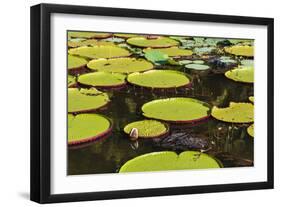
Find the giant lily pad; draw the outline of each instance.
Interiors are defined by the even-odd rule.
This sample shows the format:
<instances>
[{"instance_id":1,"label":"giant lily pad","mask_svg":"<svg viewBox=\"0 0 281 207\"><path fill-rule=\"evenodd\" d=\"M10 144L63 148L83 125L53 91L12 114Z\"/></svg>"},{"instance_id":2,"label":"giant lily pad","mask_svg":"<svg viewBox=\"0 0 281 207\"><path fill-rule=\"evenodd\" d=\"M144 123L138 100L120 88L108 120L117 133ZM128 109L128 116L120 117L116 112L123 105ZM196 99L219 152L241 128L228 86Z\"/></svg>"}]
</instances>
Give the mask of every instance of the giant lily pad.
<instances>
[{"instance_id":1,"label":"giant lily pad","mask_svg":"<svg viewBox=\"0 0 281 207\"><path fill-rule=\"evenodd\" d=\"M164 48L154 49L150 48L144 49L145 54L146 53L150 51L156 51L161 52L169 56L170 57L176 57L191 56L193 54L192 50L177 48L179 47L172 47L168 48Z\"/></svg>"},{"instance_id":2,"label":"giant lily pad","mask_svg":"<svg viewBox=\"0 0 281 207\"><path fill-rule=\"evenodd\" d=\"M209 105L205 103L195 99L189 98L169 98L165 99L160 99L156 100L146 103L142 106L143 115L149 118L151 118L168 121L173 122L186 123L190 123L202 120L208 118L210 115L210 110Z\"/></svg>"},{"instance_id":3,"label":"giant lily pad","mask_svg":"<svg viewBox=\"0 0 281 207\"><path fill-rule=\"evenodd\" d=\"M143 121L139 121L133 122L129 124L124 127L124 132L128 134L130 134L131 130L135 127L138 131L138 137L141 138L151 138L160 137L168 133L169 129L168 125L158 121L154 120L141 120Z\"/></svg>"},{"instance_id":4,"label":"giant lily pad","mask_svg":"<svg viewBox=\"0 0 281 207\"><path fill-rule=\"evenodd\" d=\"M253 104L249 103L240 103L230 102L230 103L229 107L223 108L219 108L215 106L212 109L211 115L215 118L221 121L235 123L250 123L254 121L254 108Z\"/></svg>"},{"instance_id":5,"label":"giant lily pad","mask_svg":"<svg viewBox=\"0 0 281 207\"><path fill-rule=\"evenodd\" d=\"M70 49L69 49L68 53L74 55L76 55L92 59L97 58L107 58L122 57L126 57L131 55L131 54L128 50L115 46L108 45L106 46L103 45L99 46L94 46L90 47L84 46L86 47L81 47Z\"/></svg>"},{"instance_id":6,"label":"giant lily pad","mask_svg":"<svg viewBox=\"0 0 281 207\"><path fill-rule=\"evenodd\" d=\"M122 38L129 38L138 36L140 35L133 34L119 33L115 33L114 36Z\"/></svg>"},{"instance_id":7,"label":"giant lily pad","mask_svg":"<svg viewBox=\"0 0 281 207\"><path fill-rule=\"evenodd\" d=\"M80 68L86 66L86 65L88 61L83 58L71 55L68 55L68 69L75 69Z\"/></svg>"},{"instance_id":8,"label":"giant lily pad","mask_svg":"<svg viewBox=\"0 0 281 207\"><path fill-rule=\"evenodd\" d=\"M243 45L233 45L235 46L227 47L225 49L226 52L237 56L241 56L252 57L254 54L254 48L253 46Z\"/></svg>"},{"instance_id":9,"label":"giant lily pad","mask_svg":"<svg viewBox=\"0 0 281 207\"><path fill-rule=\"evenodd\" d=\"M123 165L119 171L119 173L130 172L158 171L177 170L200 169L217 168L221 167L219 163L215 159L204 153L193 151L185 151L178 155L177 153L170 151L164 151L160 152L155 152L142 155L132 159L128 161Z\"/></svg>"},{"instance_id":10,"label":"giant lily pad","mask_svg":"<svg viewBox=\"0 0 281 207\"><path fill-rule=\"evenodd\" d=\"M102 41L98 41L95 39L87 39L89 40L79 41L68 41L68 46L73 48L77 47L86 46L114 46L114 43L110 42Z\"/></svg>"},{"instance_id":11,"label":"giant lily pad","mask_svg":"<svg viewBox=\"0 0 281 207\"><path fill-rule=\"evenodd\" d=\"M180 72L171 70L151 70L141 73L139 72L128 75L127 80L129 83L140 86L144 87L155 88L174 88L186 86L190 85L191 82L189 77L186 76L185 73Z\"/></svg>"},{"instance_id":12,"label":"giant lily pad","mask_svg":"<svg viewBox=\"0 0 281 207\"><path fill-rule=\"evenodd\" d=\"M68 114L68 145L82 144L83 143L93 141L105 136L107 134L112 130L111 122L106 118L103 116L96 114L80 114L75 116L71 114Z\"/></svg>"},{"instance_id":13,"label":"giant lily pad","mask_svg":"<svg viewBox=\"0 0 281 207\"><path fill-rule=\"evenodd\" d=\"M80 91L76 88L69 88L68 91L68 111L69 113L80 112L85 112L95 110L100 108L104 106L109 102L109 98L107 94L105 93L101 93L88 95Z\"/></svg>"},{"instance_id":14,"label":"giant lily pad","mask_svg":"<svg viewBox=\"0 0 281 207\"><path fill-rule=\"evenodd\" d=\"M88 68L91 69L99 71L111 72L118 73L129 73L143 71L149 70L153 68L153 64L146 60L141 58L138 59L134 58L117 58L113 59L99 59L90 61L87 65Z\"/></svg>"},{"instance_id":15,"label":"giant lily pad","mask_svg":"<svg viewBox=\"0 0 281 207\"><path fill-rule=\"evenodd\" d=\"M89 32L68 32L68 36L72 38L98 38L96 39L107 38L111 36L111 34L109 33L105 33Z\"/></svg>"},{"instance_id":16,"label":"giant lily pad","mask_svg":"<svg viewBox=\"0 0 281 207\"><path fill-rule=\"evenodd\" d=\"M254 81L254 68L251 66L245 66L241 67L235 68L231 70L226 72L225 75L226 77L235 81L249 83L253 83Z\"/></svg>"},{"instance_id":17,"label":"giant lily pad","mask_svg":"<svg viewBox=\"0 0 281 207\"><path fill-rule=\"evenodd\" d=\"M247 128L247 130L248 134L253 137L254 137L254 124L253 124L251 125Z\"/></svg>"},{"instance_id":18,"label":"giant lily pad","mask_svg":"<svg viewBox=\"0 0 281 207\"><path fill-rule=\"evenodd\" d=\"M179 42L173 39L165 37L161 37L151 38L144 37L138 36L140 37L134 37L127 39L127 43L140 47L148 47L157 48L168 47L175 46L179 45Z\"/></svg>"},{"instance_id":19,"label":"giant lily pad","mask_svg":"<svg viewBox=\"0 0 281 207\"><path fill-rule=\"evenodd\" d=\"M94 73L89 73L81 75L78 78L78 82L82 84L87 85L98 87L117 87L122 86L126 83L125 80L126 76L122 74L115 73L101 72L92 72Z\"/></svg>"}]
</instances>

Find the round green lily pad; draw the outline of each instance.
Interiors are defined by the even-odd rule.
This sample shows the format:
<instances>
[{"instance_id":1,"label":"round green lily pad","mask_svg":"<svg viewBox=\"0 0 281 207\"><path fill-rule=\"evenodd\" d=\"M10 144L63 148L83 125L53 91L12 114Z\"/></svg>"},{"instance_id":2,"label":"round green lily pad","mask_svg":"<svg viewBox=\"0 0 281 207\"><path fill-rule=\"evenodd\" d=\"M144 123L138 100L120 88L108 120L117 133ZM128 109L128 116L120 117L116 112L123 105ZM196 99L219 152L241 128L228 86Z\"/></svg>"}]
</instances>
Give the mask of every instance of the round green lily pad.
<instances>
[{"instance_id":1,"label":"round green lily pad","mask_svg":"<svg viewBox=\"0 0 281 207\"><path fill-rule=\"evenodd\" d=\"M126 76L122 74L105 72L94 72L92 73L87 73L79 76L78 78L78 82L82 84L87 85L98 87L118 87L123 85L127 82L125 80Z\"/></svg>"},{"instance_id":2,"label":"round green lily pad","mask_svg":"<svg viewBox=\"0 0 281 207\"><path fill-rule=\"evenodd\" d=\"M158 171L178 170L199 169L220 168L222 164L219 164L217 160L206 154L194 151L185 151L178 155L177 153L170 151L164 151L158 152L148 153L134 158L128 161L120 168L119 173L130 172Z\"/></svg>"},{"instance_id":3,"label":"round green lily pad","mask_svg":"<svg viewBox=\"0 0 281 207\"><path fill-rule=\"evenodd\" d=\"M68 47L72 47L72 48L84 46L114 46L114 43L110 42L100 41L95 40L97 39L87 39L89 40L79 41L68 41Z\"/></svg>"},{"instance_id":4,"label":"round green lily pad","mask_svg":"<svg viewBox=\"0 0 281 207\"><path fill-rule=\"evenodd\" d=\"M69 70L74 69L80 68L86 66L86 65L88 62L88 61L81 57L74 56L72 55L68 55L68 68Z\"/></svg>"},{"instance_id":5,"label":"round green lily pad","mask_svg":"<svg viewBox=\"0 0 281 207\"><path fill-rule=\"evenodd\" d=\"M184 73L178 71L168 70L151 70L149 71L143 72L141 73L139 72L128 75L127 80L129 83L143 87L156 88L174 88L186 86L190 85L191 81L189 77Z\"/></svg>"},{"instance_id":6,"label":"round green lily pad","mask_svg":"<svg viewBox=\"0 0 281 207\"><path fill-rule=\"evenodd\" d=\"M109 33L105 33L89 32L68 32L68 36L72 38L98 38L96 39L107 38L111 36L111 34Z\"/></svg>"},{"instance_id":7,"label":"round green lily pad","mask_svg":"<svg viewBox=\"0 0 281 207\"><path fill-rule=\"evenodd\" d=\"M74 76L68 75L68 80L67 78L68 83L68 87L71 87L75 85L76 83L76 78Z\"/></svg>"},{"instance_id":8,"label":"round green lily pad","mask_svg":"<svg viewBox=\"0 0 281 207\"><path fill-rule=\"evenodd\" d=\"M130 134L131 130L135 127L138 131L138 137L141 138L152 138L159 137L163 135L168 133L169 129L168 125L163 123L159 121L153 120L141 120L143 121L139 121L133 122L129 124L124 127L124 131L126 134Z\"/></svg>"},{"instance_id":9,"label":"round green lily pad","mask_svg":"<svg viewBox=\"0 0 281 207\"><path fill-rule=\"evenodd\" d=\"M206 70L210 68L208 65L201 64L197 64L193 63L195 64L189 64L185 65L186 68L196 70Z\"/></svg>"},{"instance_id":10,"label":"round green lily pad","mask_svg":"<svg viewBox=\"0 0 281 207\"><path fill-rule=\"evenodd\" d=\"M131 34L121 33L115 33L114 36L122 38L129 38L138 36L140 35L135 34Z\"/></svg>"},{"instance_id":11,"label":"round green lily pad","mask_svg":"<svg viewBox=\"0 0 281 207\"><path fill-rule=\"evenodd\" d=\"M250 123L254 121L254 107L252 103L240 103L230 102L230 103L229 107L223 108L219 108L215 106L212 109L211 115L215 118L221 121L235 123Z\"/></svg>"},{"instance_id":12,"label":"round green lily pad","mask_svg":"<svg viewBox=\"0 0 281 207\"><path fill-rule=\"evenodd\" d=\"M254 96L250 96L249 99L253 104L254 102Z\"/></svg>"},{"instance_id":13,"label":"round green lily pad","mask_svg":"<svg viewBox=\"0 0 281 207\"><path fill-rule=\"evenodd\" d=\"M146 60L141 58L138 59L134 58L115 58L113 59L99 59L90 61L87 65L88 68L93 70L109 72L120 73L128 73L144 71L149 70L153 68L153 64Z\"/></svg>"},{"instance_id":14,"label":"round green lily pad","mask_svg":"<svg viewBox=\"0 0 281 207\"><path fill-rule=\"evenodd\" d=\"M228 78L238 82L251 83L255 82L254 81L254 68L251 66L243 66L241 67L235 68L231 70L226 72L225 75Z\"/></svg>"},{"instance_id":15,"label":"round green lily pad","mask_svg":"<svg viewBox=\"0 0 281 207\"><path fill-rule=\"evenodd\" d=\"M142 106L142 112L145 117L173 122L182 123L191 123L205 119L210 116L210 109L208 105L204 102L195 99L189 98L183 98L174 98L160 99L156 100L146 103Z\"/></svg>"},{"instance_id":16,"label":"round green lily pad","mask_svg":"<svg viewBox=\"0 0 281 207\"><path fill-rule=\"evenodd\" d=\"M156 49L148 48L143 50L145 53L149 51L156 51L161 52L169 56L170 57L178 57L191 56L193 54L192 50L177 48L179 47L171 47L169 48L162 48Z\"/></svg>"},{"instance_id":17,"label":"round green lily pad","mask_svg":"<svg viewBox=\"0 0 281 207\"><path fill-rule=\"evenodd\" d=\"M168 47L175 46L179 45L179 42L173 39L165 37L148 38L146 37L139 36L137 37L132 37L128 39L127 38L127 43L128 43L132 45L140 47L150 47L155 48Z\"/></svg>"},{"instance_id":18,"label":"round green lily pad","mask_svg":"<svg viewBox=\"0 0 281 207\"><path fill-rule=\"evenodd\" d=\"M82 144L83 143L93 141L105 136L107 134L112 130L111 122L108 119L103 116L96 114L80 114L75 116L71 114L68 114L68 145Z\"/></svg>"},{"instance_id":19,"label":"round green lily pad","mask_svg":"<svg viewBox=\"0 0 281 207\"><path fill-rule=\"evenodd\" d=\"M252 137L254 137L254 124L250 125L247 129L247 133Z\"/></svg>"},{"instance_id":20,"label":"round green lily pad","mask_svg":"<svg viewBox=\"0 0 281 207\"><path fill-rule=\"evenodd\" d=\"M80 112L85 112L95 110L100 108L104 106L110 101L108 95L105 93L92 94L90 95L84 93L78 89L76 88L69 88L68 91L68 111L69 113Z\"/></svg>"},{"instance_id":21,"label":"round green lily pad","mask_svg":"<svg viewBox=\"0 0 281 207\"><path fill-rule=\"evenodd\" d=\"M116 46L106 45L108 46L100 45L102 46L97 46L87 47L87 46L70 49L69 49L68 53L73 55L77 55L82 57L91 58L89 59L100 58L107 58L122 57L126 57L131 55L131 53L127 50Z\"/></svg>"},{"instance_id":22,"label":"round green lily pad","mask_svg":"<svg viewBox=\"0 0 281 207\"><path fill-rule=\"evenodd\" d=\"M254 55L254 48L253 46L243 45L233 45L235 46L228 47L227 46L224 50L228 53L238 56L242 56L251 57Z\"/></svg>"}]
</instances>

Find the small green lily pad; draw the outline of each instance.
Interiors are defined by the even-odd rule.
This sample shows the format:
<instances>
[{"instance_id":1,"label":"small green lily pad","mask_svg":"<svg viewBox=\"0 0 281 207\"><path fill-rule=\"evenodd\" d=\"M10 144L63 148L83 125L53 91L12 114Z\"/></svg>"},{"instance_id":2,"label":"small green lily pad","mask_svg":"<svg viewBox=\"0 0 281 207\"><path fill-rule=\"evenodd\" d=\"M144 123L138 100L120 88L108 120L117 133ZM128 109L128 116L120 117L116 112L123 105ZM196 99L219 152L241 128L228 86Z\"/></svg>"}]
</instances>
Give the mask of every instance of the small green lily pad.
<instances>
[{"instance_id":1,"label":"small green lily pad","mask_svg":"<svg viewBox=\"0 0 281 207\"><path fill-rule=\"evenodd\" d=\"M180 87L187 86L191 83L190 78L185 75L187 74L178 71L168 70L152 70L144 72L141 73L139 72L128 75L127 80L129 83L143 87L156 88L175 88Z\"/></svg>"},{"instance_id":2,"label":"small green lily pad","mask_svg":"<svg viewBox=\"0 0 281 207\"><path fill-rule=\"evenodd\" d=\"M206 154L194 151L185 151L178 155L177 153L170 151L163 151L161 152L155 152L141 155L132 159L128 161L120 168L119 173L130 172L158 171L179 170L199 169L220 168L222 164L219 164L217 160Z\"/></svg>"},{"instance_id":3,"label":"small green lily pad","mask_svg":"<svg viewBox=\"0 0 281 207\"><path fill-rule=\"evenodd\" d=\"M179 45L179 42L173 39L167 37L163 37L149 38L141 36L137 36L139 37L132 37L128 39L127 38L127 43L140 47L148 47L157 48L168 47L175 46Z\"/></svg>"},{"instance_id":4,"label":"small green lily pad","mask_svg":"<svg viewBox=\"0 0 281 207\"><path fill-rule=\"evenodd\" d=\"M210 68L208 65L200 64L189 64L185 65L186 68L196 70L206 70Z\"/></svg>"},{"instance_id":5,"label":"small green lily pad","mask_svg":"<svg viewBox=\"0 0 281 207\"><path fill-rule=\"evenodd\" d=\"M90 61L87 65L88 68L94 70L107 72L122 73L128 73L144 71L149 70L153 68L153 64L146 60L141 58L138 59L134 58L115 58L113 59L99 59Z\"/></svg>"},{"instance_id":6,"label":"small green lily pad","mask_svg":"<svg viewBox=\"0 0 281 207\"><path fill-rule=\"evenodd\" d=\"M104 106L110 101L108 95L105 93L103 93L95 95L88 95L82 92L80 92L78 88L68 88L68 112L70 113L81 112L85 112L95 110L100 108Z\"/></svg>"},{"instance_id":7,"label":"small green lily pad","mask_svg":"<svg viewBox=\"0 0 281 207\"><path fill-rule=\"evenodd\" d=\"M240 103L230 102L230 103L229 107L223 108L219 108L215 106L212 109L211 115L215 118L221 121L235 123L250 123L254 121L254 107L252 103Z\"/></svg>"},{"instance_id":8,"label":"small green lily pad","mask_svg":"<svg viewBox=\"0 0 281 207\"><path fill-rule=\"evenodd\" d=\"M254 124L250 125L247 129L247 133L252 137L254 137Z\"/></svg>"},{"instance_id":9,"label":"small green lily pad","mask_svg":"<svg viewBox=\"0 0 281 207\"><path fill-rule=\"evenodd\" d=\"M78 78L78 82L82 84L97 87L116 87L124 85L126 82L125 80L126 76L122 74L105 72L95 72L91 73L87 73L79 76Z\"/></svg>"},{"instance_id":10,"label":"small green lily pad","mask_svg":"<svg viewBox=\"0 0 281 207\"><path fill-rule=\"evenodd\" d=\"M74 69L80 68L86 66L86 65L88 62L88 61L81 57L74 56L72 55L68 55L68 68L69 70Z\"/></svg>"},{"instance_id":11,"label":"small green lily pad","mask_svg":"<svg viewBox=\"0 0 281 207\"><path fill-rule=\"evenodd\" d=\"M243 61L242 59L240 63L245 66L253 66L254 64L254 60L248 59L243 59Z\"/></svg>"},{"instance_id":12,"label":"small green lily pad","mask_svg":"<svg viewBox=\"0 0 281 207\"><path fill-rule=\"evenodd\" d=\"M193 54L192 50L177 48L179 47L172 47L168 48L164 48L154 49L150 48L144 49L145 54L146 53L150 51L157 51L165 54L169 56L170 57L180 57L191 56Z\"/></svg>"},{"instance_id":13,"label":"small green lily pad","mask_svg":"<svg viewBox=\"0 0 281 207\"><path fill-rule=\"evenodd\" d=\"M96 39L107 38L111 36L111 34L109 33L105 33L89 32L68 32L68 36L72 38L98 38Z\"/></svg>"},{"instance_id":14,"label":"small green lily pad","mask_svg":"<svg viewBox=\"0 0 281 207\"><path fill-rule=\"evenodd\" d=\"M224 50L228 53L238 56L252 57L254 54L254 48L253 46L243 45L233 45L235 46L228 47L227 46Z\"/></svg>"},{"instance_id":15,"label":"small green lily pad","mask_svg":"<svg viewBox=\"0 0 281 207\"><path fill-rule=\"evenodd\" d=\"M130 134L131 130L134 128L136 128L138 130L138 134L139 138L152 138L159 137L167 133L168 133L169 129L168 125L163 123L159 121L153 120L141 120L143 121L139 121L133 122L129 124L124 127L124 131L126 134Z\"/></svg>"},{"instance_id":16,"label":"small green lily pad","mask_svg":"<svg viewBox=\"0 0 281 207\"><path fill-rule=\"evenodd\" d=\"M68 145L74 145L92 141L96 140L104 136L109 133L112 129L111 123L108 119L103 116L96 114L80 114L75 116L71 114L68 114Z\"/></svg>"},{"instance_id":17,"label":"small green lily pad","mask_svg":"<svg viewBox=\"0 0 281 207\"><path fill-rule=\"evenodd\" d=\"M105 46L106 45L103 45L99 46L95 46L89 47L87 46L70 49L69 49L68 53L73 55L77 55L82 57L91 58L89 59L102 58L106 58L125 57L130 56L131 54L128 50L121 48L117 46L113 46L109 45Z\"/></svg>"},{"instance_id":18,"label":"small green lily pad","mask_svg":"<svg viewBox=\"0 0 281 207\"><path fill-rule=\"evenodd\" d=\"M231 70L226 72L225 75L228 78L238 82L251 83L255 82L254 81L254 68L251 66L243 66L241 67L235 68Z\"/></svg>"},{"instance_id":19,"label":"small green lily pad","mask_svg":"<svg viewBox=\"0 0 281 207\"><path fill-rule=\"evenodd\" d=\"M67 78L68 83L68 87L71 87L75 85L76 83L76 78L74 76L68 75L68 80Z\"/></svg>"},{"instance_id":20,"label":"small green lily pad","mask_svg":"<svg viewBox=\"0 0 281 207\"><path fill-rule=\"evenodd\" d=\"M142 111L144 116L150 118L173 122L182 123L191 123L205 119L210 116L210 108L208 104L199 100L190 98L184 98L178 97L180 98L171 98L154 100L144 104L142 107Z\"/></svg>"},{"instance_id":21,"label":"small green lily pad","mask_svg":"<svg viewBox=\"0 0 281 207\"><path fill-rule=\"evenodd\" d=\"M162 52L158 51L148 51L146 52L145 53L145 58L150 61L156 64L163 64L167 63L169 59L168 55Z\"/></svg>"}]
</instances>

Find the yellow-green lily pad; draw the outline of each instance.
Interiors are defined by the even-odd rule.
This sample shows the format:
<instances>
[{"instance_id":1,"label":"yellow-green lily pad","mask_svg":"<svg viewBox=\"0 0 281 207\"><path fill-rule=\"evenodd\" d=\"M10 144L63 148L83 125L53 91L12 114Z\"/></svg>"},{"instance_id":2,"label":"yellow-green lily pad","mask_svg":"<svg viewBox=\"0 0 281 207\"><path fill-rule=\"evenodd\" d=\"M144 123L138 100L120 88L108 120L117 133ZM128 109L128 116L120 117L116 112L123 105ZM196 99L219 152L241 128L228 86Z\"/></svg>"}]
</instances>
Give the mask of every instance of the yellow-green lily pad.
<instances>
[{"instance_id":1,"label":"yellow-green lily pad","mask_svg":"<svg viewBox=\"0 0 281 207\"><path fill-rule=\"evenodd\" d=\"M101 93L88 95L81 91L77 88L68 88L68 111L69 113L82 112L86 112L95 110L100 108L104 106L110 101L108 95L105 93Z\"/></svg>"},{"instance_id":2,"label":"yellow-green lily pad","mask_svg":"<svg viewBox=\"0 0 281 207\"><path fill-rule=\"evenodd\" d=\"M149 38L141 36L137 36L139 37L132 37L128 39L127 38L127 43L128 43L135 46L142 47L147 47L158 48L167 47L176 46L180 44L179 42L173 39L167 37L163 37Z\"/></svg>"},{"instance_id":3,"label":"yellow-green lily pad","mask_svg":"<svg viewBox=\"0 0 281 207\"><path fill-rule=\"evenodd\" d=\"M126 82L125 80L126 76L122 74L105 72L95 72L91 73L87 73L79 76L78 78L78 82L82 84L97 87L118 87L122 86L127 83Z\"/></svg>"},{"instance_id":4,"label":"yellow-green lily pad","mask_svg":"<svg viewBox=\"0 0 281 207\"><path fill-rule=\"evenodd\" d=\"M252 57L254 54L254 48L253 46L243 45L235 45L233 46L224 48L224 50L228 53L238 56Z\"/></svg>"},{"instance_id":5,"label":"yellow-green lily pad","mask_svg":"<svg viewBox=\"0 0 281 207\"><path fill-rule=\"evenodd\" d=\"M251 83L255 82L254 81L254 70L253 66L244 66L236 68L235 68L231 70L226 72L225 75L228 78L238 82Z\"/></svg>"},{"instance_id":6,"label":"yellow-green lily pad","mask_svg":"<svg viewBox=\"0 0 281 207\"><path fill-rule=\"evenodd\" d=\"M122 38L129 38L139 36L141 35L133 34L119 33L115 33L114 36Z\"/></svg>"},{"instance_id":7,"label":"yellow-green lily pad","mask_svg":"<svg viewBox=\"0 0 281 207\"><path fill-rule=\"evenodd\" d=\"M153 68L153 64L150 62L144 59L140 58L139 59L133 58L115 58L113 59L99 59L90 61L87 65L88 68L94 70L107 72L120 73L129 73L136 72L145 71L149 70Z\"/></svg>"},{"instance_id":8,"label":"yellow-green lily pad","mask_svg":"<svg viewBox=\"0 0 281 207\"><path fill-rule=\"evenodd\" d=\"M186 86L190 85L191 81L189 77L184 73L178 71L170 70L151 70L144 72L140 73L140 72L130 74L127 78L127 81L132 84L143 87L156 88L174 88Z\"/></svg>"},{"instance_id":9,"label":"yellow-green lily pad","mask_svg":"<svg viewBox=\"0 0 281 207\"><path fill-rule=\"evenodd\" d=\"M87 60L81 57L74 56L72 55L68 55L68 68L69 70L74 69L76 69L86 66L86 65L88 62Z\"/></svg>"},{"instance_id":10,"label":"yellow-green lily pad","mask_svg":"<svg viewBox=\"0 0 281 207\"><path fill-rule=\"evenodd\" d=\"M97 140L102 137L111 132L112 128L112 124L111 123L106 117L96 114L79 114L75 116L71 114L68 114L68 145L74 145Z\"/></svg>"},{"instance_id":11,"label":"yellow-green lily pad","mask_svg":"<svg viewBox=\"0 0 281 207\"><path fill-rule=\"evenodd\" d=\"M208 155L207 154L194 151L185 151L178 155L177 153L170 151L163 151L161 152L154 152L141 155L132 159L128 161L120 168L119 173L130 172L134 172L157 171L180 170L201 169L218 168L222 167L220 163L215 159Z\"/></svg>"},{"instance_id":12,"label":"yellow-green lily pad","mask_svg":"<svg viewBox=\"0 0 281 207\"><path fill-rule=\"evenodd\" d=\"M71 87L75 85L76 83L76 78L74 76L68 75L67 82L68 80L68 87Z\"/></svg>"},{"instance_id":13,"label":"yellow-green lily pad","mask_svg":"<svg viewBox=\"0 0 281 207\"><path fill-rule=\"evenodd\" d=\"M177 48L179 47L171 47L169 48L162 48L156 49L148 48L143 50L145 53L149 51L157 51L165 54L169 56L170 57L182 57L191 56L193 54L192 50Z\"/></svg>"},{"instance_id":14,"label":"yellow-green lily pad","mask_svg":"<svg viewBox=\"0 0 281 207\"><path fill-rule=\"evenodd\" d=\"M179 97L177 98L157 99L144 104L141 108L144 116L150 118L162 120L171 122L182 123L191 123L203 120L210 116L210 108L208 104L204 102L200 101L196 99Z\"/></svg>"},{"instance_id":15,"label":"yellow-green lily pad","mask_svg":"<svg viewBox=\"0 0 281 207\"><path fill-rule=\"evenodd\" d=\"M125 57L132 55L131 54L127 49L121 48L117 46L106 45L103 45L99 46L95 46L89 47L87 46L70 49L69 49L68 53L73 55L77 55L83 57L90 58L88 59L105 58Z\"/></svg>"},{"instance_id":16,"label":"yellow-green lily pad","mask_svg":"<svg viewBox=\"0 0 281 207\"><path fill-rule=\"evenodd\" d=\"M252 103L240 103L230 102L230 103L229 107L223 108L219 108L215 106L212 109L211 115L215 118L221 121L235 123L250 123L254 121L254 107Z\"/></svg>"},{"instance_id":17,"label":"yellow-green lily pad","mask_svg":"<svg viewBox=\"0 0 281 207\"><path fill-rule=\"evenodd\" d=\"M254 102L254 96L250 96L249 99L253 104Z\"/></svg>"},{"instance_id":18,"label":"yellow-green lily pad","mask_svg":"<svg viewBox=\"0 0 281 207\"><path fill-rule=\"evenodd\" d=\"M142 120L140 121L132 122L124 127L124 131L126 134L130 134L131 130L135 128L136 129L138 130L138 138L151 138L160 137L168 133L169 129L168 125L156 120Z\"/></svg>"},{"instance_id":19,"label":"yellow-green lily pad","mask_svg":"<svg viewBox=\"0 0 281 207\"><path fill-rule=\"evenodd\" d=\"M95 38L99 39L106 38L110 37L112 35L109 33L105 33L89 32L68 32L68 36L72 38L87 38L92 39L90 38Z\"/></svg>"},{"instance_id":20,"label":"yellow-green lily pad","mask_svg":"<svg viewBox=\"0 0 281 207\"><path fill-rule=\"evenodd\" d=\"M254 124L250 125L247 129L247 133L252 137L254 137Z\"/></svg>"},{"instance_id":21,"label":"yellow-green lily pad","mask_svg":"<svg viewBox=\"0 0 281 207\"><path fill-rule=\"evenodd\" d=\"M89 40L79 41L68 41L68 47L75 48L75 47L88 46L114 46L114 43L110 42L103 41L99 41L95 39L87 39Z\"/></svg>"}]
</instances>

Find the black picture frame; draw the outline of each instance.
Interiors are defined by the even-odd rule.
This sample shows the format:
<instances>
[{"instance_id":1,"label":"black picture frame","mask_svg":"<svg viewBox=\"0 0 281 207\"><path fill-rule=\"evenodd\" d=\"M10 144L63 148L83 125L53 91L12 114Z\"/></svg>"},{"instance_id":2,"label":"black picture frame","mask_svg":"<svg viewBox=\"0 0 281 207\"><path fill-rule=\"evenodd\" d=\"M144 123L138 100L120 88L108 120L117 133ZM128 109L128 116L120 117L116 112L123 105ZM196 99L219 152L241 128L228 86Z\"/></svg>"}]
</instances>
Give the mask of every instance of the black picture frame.
<instances>
[{"instance_id":1,"label":"black picture frame","mask_svg":"<svg viewBox=\"0 0 281 207\"><path fill-rule=\"evenodd\" d=\"M153 196L159 196L187 194L249 190L262 189L271 189L274 185L274 146L273 133L274 109L273 107L274 93L273 72L274 52L273 46L274 42L274 20L270 18L220 15L206 14L159 11L111 8L80 6L47 4L40 4L31 7L31 84L31 166L30 200L42 203L81 201L126 198ZM232 184L209 185L199 186L177 187L146 189L82 193L66 194L56 194L54 195L50 193L50 171L51 167L50 154L51 142L50 144L51 116L50 109L51 93L50 89L51 85L50 56L50 15L53 13L61 13L121 17L146 18L168 20L175 20L190 21L212 23L212 22L257 25L262 25L267 26L267 41L268 46L267 51L268 64L267 66L268 80L267 90L268 94L267 101L268 106L267 110L268 114L267 127L268 127L267 142L267 173L268 177L266 182L256 182Z\"/></svg>"}]
</instances>

